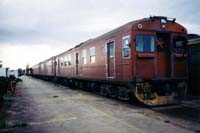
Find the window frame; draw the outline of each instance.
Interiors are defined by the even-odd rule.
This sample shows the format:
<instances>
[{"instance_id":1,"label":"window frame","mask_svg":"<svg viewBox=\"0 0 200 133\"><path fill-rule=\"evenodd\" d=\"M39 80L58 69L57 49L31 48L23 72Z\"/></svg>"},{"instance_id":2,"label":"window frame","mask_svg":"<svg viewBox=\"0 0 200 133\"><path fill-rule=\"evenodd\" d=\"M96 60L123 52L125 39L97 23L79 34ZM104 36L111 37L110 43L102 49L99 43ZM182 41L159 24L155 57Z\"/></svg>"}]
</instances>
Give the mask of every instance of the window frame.
<instances>
[{"instance_id":1,"label":"window frame","mask_svg":"<svg viewBox=\"0 0 200 133\"><path fill-rule=\"evenodd\" d=\"M92 64L96 62L96 51L95 47L90 47L92 48L89 48L90 53L89 57L90 55L90 63ZM94 55L91 55L92 51L91 53L91 49L94 49ZM94 57L94 62L92 62L91 58Z\"/></svg>"},{"instance_id":2,"label":"window frame","mask_svg":"<svg viewBox=\"0 0 200 133\"><path fill-rule=\"evenodd\" d=\"M135 39L135 51L139 53L155 53L156 51L156 38L154 34L136 34L135 37L134 41ZM142 36L140 35L147 36L153 36L154 40L154 51L137 51L137 39L136 41L137 36Z\"/></svg>"},{"instance_id":3,"label":"window frame","mask_svg":"<svg viewBox=\"0 0 200 133\"><path fill-rule=\"evenodd\" d=\"M107 43L107 51L109 55L108 59L109 58L112 59L110 58L115 58L116 55L115 54L116 50L115 52L115 42L113 41L111 41ZM108 43L110 45L112 42L113 48L113 56L110 55L110 47L108 49Z\"/></svg>"},{"instance_id":4,"label":"window frame","mask_svg":"<svg viewBox=\"0 0 200 133\"><path fill-rule=\"evenodd\" d=\"M72 64L72 58L70 53L68 56L68 66L71 66Z\"/></svg>"},{"instance_id":5,"label":"window frame","mask_svg":"<svg viewBox=\"0 0 200 133\"><path fill-rule=\"evenodd\" d=\"M60 57L60 65L62 69L64 66L64 58L62 57Z\"/></svg>"},{"instance_id":6,"label":"window frame","mask_svg":"<svg viewBox=\"0 0 200 133\"><path fill-rule=\"evenodd\" d=\"M87 64L87 49L83 49L82 52L82 57L81 60L82 58L82 63L83 65ZM85 63L84 61L85 58ZM85 57L84 55L85 53Z\"/></svg>"},{"instance_id":7,"label":"window frame","mask_svg":"<svg viewBox=\"0 0 200 133\"><path fill-rule=\"evenodd\" d=\"M178 53L186 53L187 51L187 39L185 36L181 35L173 35L172 40L172 51ZM185 39L185 42L186 44L184 45L184 49L178 50L177 45L175 48L174 43L174 39L176 38L177 40L177 37L181 37Z\"/></svg>"},{"instance_id":8,"label":"window frame","mask_svg":"<svg viewBox=\"0 0 200 133\"><path fill-rule=\"evenodd\" d=\"M71 54L67 54L65 57L66 61L65 59L66 66L71 66L72 65L71 60Z\"/></svg>"},{"instance_id":9,"label":"window frame","mask_svg":"<svg viewBox=\"0 0 200 133\"><path fill-rule=\"evenodd\" d=\"M129 48L129 56L127 57L124 56L124 48L125 50L123 42L124 40L129 38L129 44L131 45L131 39L130 35L125 35L127 36L123 36L122 39L122 57L123 59L127 59L131 58L131 47L130 45Z\"/></svg>"},{"instance_id":10,"label":"window frame","mask_svg":"<svg viewBox=\"0 0 200 133\"><path fill-rule=\"evenodd\" d=\"M64 67L68 66L67 65L67 56L64 56Z\"/></svg>"},{"instance_id":11,"label":"window frame","mask_svg":"<svg viewBox=\"0 0 200 133\"><path fill-rule=\"evenodd\" d=\"M49 60L47 64L49 64L46 66L51 67L51 60Z\"/></svg>"}]
</instances>

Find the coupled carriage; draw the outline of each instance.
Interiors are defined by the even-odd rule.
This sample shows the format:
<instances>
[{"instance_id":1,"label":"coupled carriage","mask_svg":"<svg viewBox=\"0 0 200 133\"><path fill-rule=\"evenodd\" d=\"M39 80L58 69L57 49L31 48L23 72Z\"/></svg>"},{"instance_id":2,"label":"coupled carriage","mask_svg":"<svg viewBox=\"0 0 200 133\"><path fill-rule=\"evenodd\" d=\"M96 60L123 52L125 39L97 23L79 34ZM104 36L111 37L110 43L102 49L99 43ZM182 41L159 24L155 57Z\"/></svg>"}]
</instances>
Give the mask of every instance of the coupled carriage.
<instances>
[{"instance_id":1,"label":"coupled carriage","mask_svg":"<svg viewBox=\"0 0 200 133\"><path fill-rule=\"evenodd\" d=\"M146 18L128 23L122 26L100 36L83 42L71 49L37 64L32 67L32 76L39 77L48 80L53 80L77 88L86 89L99 92L101 95L115 97L121 99L128 100L134 97L141 102L147 105L151 106L169 104L178 102L186 94L188 78L188 69L187 65L188 60L187 47L187 30L181 25L175 22L175 19L170 19L166 17L158 16Z\"/></svg>"}]
</instances>

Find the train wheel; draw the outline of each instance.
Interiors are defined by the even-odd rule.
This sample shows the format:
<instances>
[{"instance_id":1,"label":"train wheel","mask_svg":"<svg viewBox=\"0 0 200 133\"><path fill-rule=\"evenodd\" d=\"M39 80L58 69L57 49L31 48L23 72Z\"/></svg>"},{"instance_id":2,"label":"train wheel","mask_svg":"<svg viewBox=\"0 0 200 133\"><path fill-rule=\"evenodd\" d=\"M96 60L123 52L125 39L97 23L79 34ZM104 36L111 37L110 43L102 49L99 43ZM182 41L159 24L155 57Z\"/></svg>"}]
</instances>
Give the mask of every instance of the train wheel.
<instances>
[{"instance_id":1,"label":"train wheel","mask_svg":"<svg viewBox=\"0 0 200 133\"><path fill-rule=\"evenodd\" d=\"M55 85L57 82L57 77L53 77L55 78L52 78L52 81Z\"/></svg>"},{"instance_id":2,"label":"train wheel","mask_svg":"<svg viewBox=\"0 0 200 133\"><path fill-rule=\"evenodd\" d=\"M66 79L65 78L63 82L64 86L68 86L69 84L68 85L68 80Z\"/></svg>"},{"instance_id":3,"label":"train wheel","mask_svg":"<svg viewBox=\"0 0 200 133\"><path fill-rule=\"evenodd\" d=\"M130 90L125 87L120 86L119 88L118 86L118 99L125 100L130 100Z\"/></svg>"},{"instance_id":4,"label":"train wheel","mask_svg":"<svg viewBox=\"0 0 200 133\"><path fill-rule=\"evenodd\" d=\"M118 96L118 91L119 93L118 88L117 86L109 86L109 93L110 97L115 98L119 97Z\"/></svg>"},{"instance_id":5,"label":"train wheel","mask_svg":"<svg viewBox=\"0 0 200 133\"><path fill-rule=\"evenodd\" d=\"M79 89L79 82L80 81L76 80L74 82L74 88Z\"/></svg>"},{"instance_id":6,"label":"train wheel","mask_svg":"<svg viewBox=\"0 0 200 133\"><path fill-rule=\"evenodd\" d=\"M85 85L84 81L80 81L79 84L79 89L85 90L84 89L86 88Z\"/></svg>"},{"instance_id":7,"label":"train wheel","mask_svg":"<svg viewBox=\"0 0 200 133\"><path fill-rule=\"evenodd\" d=\"M87 81L86 86L87 91L91 92L95 92L96 85L95 82L88 82Z\"/></svg>"},{"instance_id":8,"label":"train wheel","mask_svg":"<svg viewBox=\"0 0 200 133\"><path fill-rule=\"evenodd\" d=\"M107 89L107 85L104 85L104 84L100 86L100 95L104 96L108 96L109 94Z\"/></svg>"},{"instance_id":9,"label":"train wheel","mask_svg":"<svg viewBox=\"0 0 200 133\"><path fill-rule=\"evenodd\" d=\"M95 93L100 92L100 85L99 84L95 82L91 82L90 85L90 91L95 92Z\"/></svg>"},{"instance_id":10,"label":"train wheel","mask_svg":"<svg viewBox=\"0 0 200 133\"><path fill-rule=\"evenodd\" d=\"M177 86L177 98L178 100L182 100L182 99L187 93L188 87L186 82L180 82L182 83L178 83Z\"/></svg>"}]
</instances>

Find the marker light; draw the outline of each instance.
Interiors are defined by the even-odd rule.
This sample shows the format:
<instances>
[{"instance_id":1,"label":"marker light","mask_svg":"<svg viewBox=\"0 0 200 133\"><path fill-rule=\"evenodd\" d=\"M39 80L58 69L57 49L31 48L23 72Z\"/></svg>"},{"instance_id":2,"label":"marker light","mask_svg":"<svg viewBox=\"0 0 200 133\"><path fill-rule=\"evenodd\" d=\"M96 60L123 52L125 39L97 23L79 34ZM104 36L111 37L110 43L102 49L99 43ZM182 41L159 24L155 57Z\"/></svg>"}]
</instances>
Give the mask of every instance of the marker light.
<instances>
[{"instance_id":1,"label":"marker light","mask_svg":"<svg viewBox=\"0 0 200 133\"><path fill-rule=\"evenodd\" d=\"M142 24L138 24L138 29L142 29Z\"/></svg>"}]
</instances>

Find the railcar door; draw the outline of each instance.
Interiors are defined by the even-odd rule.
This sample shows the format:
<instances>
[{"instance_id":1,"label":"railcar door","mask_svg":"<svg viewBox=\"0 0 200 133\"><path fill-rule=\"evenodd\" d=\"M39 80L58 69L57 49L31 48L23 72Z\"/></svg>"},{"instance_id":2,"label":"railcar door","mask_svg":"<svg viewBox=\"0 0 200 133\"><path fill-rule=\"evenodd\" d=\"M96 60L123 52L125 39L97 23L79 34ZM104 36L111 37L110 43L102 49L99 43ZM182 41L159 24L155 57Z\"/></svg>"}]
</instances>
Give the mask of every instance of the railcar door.
<instances>
[{"instance_id":1,"label":"railcar door","mask_svg":"<svg viewBox=\"0 0 200 133\"><path fill-rule=\"evenodd\" d=\"M59 77L60 75L60 68L61 70L60 65L60 59L58 59L57 63L58 75Z\"/></svg>"},{"instance_id":2,"label":"railcar door","mask_svg":"<svg viewBox=\"0 0 200 133\"><path fill-rule=\"evenodd\" d=\"M135 69L136 67L135 71L136 77L141 78L150 79L148 78L153 78L155 75L156 68L155 65L156 58L155 57L155 34L150 32L146 32L143 34L139 33L135 35L136 58Z\"/></svg>"},{"instance_id":3,"label":"railcar door","mask_svg":"<svg viewBox=\"0 0 200 133\"><path fill-rule=\"evenodd\" d=\"M108 42L107 45L107 77L112 78L116 77L115 76L115 44L113 40L112 42Z\"/></svg>"},{"instance_id":4,"label":"railcar door","mask_svg":"<svg viewBox=\"0 0 200 133\"><path fill-rule=\"evenodd\" d=\"M77 76L79 74L78 69L79 59L79 55L80 54L76 53L76 65L75 72Z\"/></svg>"},{"instance_id":5,"label":"railcar door","mask_svg":"<svg viewBox=\"0 0 200 133\"><path fill-rule=\"evenodd\" d=\"M187 67L188 62L187 59L187 38L185 36L177 34L173 34L172 37L172 71L173 69L172 73L172 77L174 78L183 77L187 77L188 72Z\"/></svg>"},{"instance_id":6,"label":"railcar door","mask_svg":"<svg viewBox=\"0 0 200 133\"><path fill-rule=\"evenodd\" d=\"M52 61L52 72L54 77L56 77L56 70L57 62L56 61Z\"/></svg>"},{"instance_id":7,"label":"railcar door","mask_svg":"<svg viewBox=\"0 0 200 133\"><path fill-rule=\"evenodd\" d=\"M41 75L41 63L39 63L39 75Z\"/></svg>"},{"instance_id":8,"label":"railcar door","mask_svg":"<svg viewBox=\"0 0 200 133\"><path fill-rule=\"evenodd\" d=\"M168 33L158 33L156 34L157 40L157 77L166 78L170 78L171 76L171 51L170 34Z\"/></svg>"}]
</instances>

